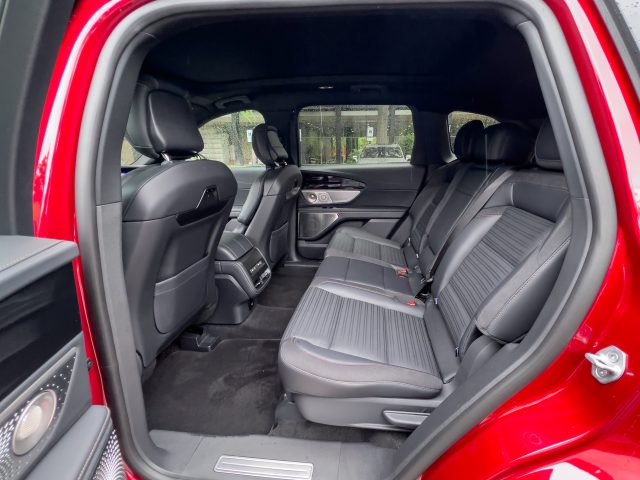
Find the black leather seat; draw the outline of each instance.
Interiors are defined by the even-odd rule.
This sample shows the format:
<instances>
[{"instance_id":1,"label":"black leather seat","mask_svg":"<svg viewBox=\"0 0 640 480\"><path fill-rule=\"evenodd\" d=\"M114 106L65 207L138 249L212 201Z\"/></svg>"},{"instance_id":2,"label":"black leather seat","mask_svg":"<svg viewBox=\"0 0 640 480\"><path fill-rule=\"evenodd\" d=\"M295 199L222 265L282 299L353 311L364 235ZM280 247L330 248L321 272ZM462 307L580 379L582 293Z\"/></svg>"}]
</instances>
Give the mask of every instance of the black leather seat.
<instances>
[{"instance_id":1,"label":"black leather seat","mask_svg":"<svg viewBox=\"0 0 640 480\"><path fill-rule=\"evenodd\" d=\"M432 276L436 257L439 251L443 249L450 233L488 186L508 170L525 168L531 165L531 152L534 140L527 131L512 124L503 123L472 133L480 138L466 143L475 145L464 155L459 155L460 161L456 168L455 174L449 183L443 184L440 175L427 183L425 189L444 188L437 205L431 209L430 216L425 223L426 215L413 222L410 239L399 245L389 240L371 235L365 239L357 229L349 229L342 237L350 236L356 241L349 243L342 241L343 246L356 246L353 250L335 248L325 257L316 274L316 278L326 277L412 297L423 289L426 279ZM400 252L397 263L388 262L388 256L382 259L362 254L381 252L371 247L375 244L384 245L388 245L387 252ZM414 205L411 210L419 210L419 206ZM451 169L450 163L443 168ZM417 201L426 200L418 196ZM336 244L333 239L329 246ZM399 276L398 271L405 271Z\"/></svg>"},{"instance_id":2,"label":"black leather seat","mask_svg":"<svg viewBox=\"0 0 640 480\"><path fill-rule=\"evenodd\" d=\"M426 184L414 201L403 224L399 226L392 238L384 238L359 228L340 226L332 237L324 255L327 259L332 257L358 259L385 265L393 265L401 268L414 267L416 254L422 250L421 242L431 225L431 220L437 212L441 203L446 200L445 193L456 177L471 164L483 166L485 162L484 126L480 120L472 120L461 127L456 136L453 150L457 160L440 167L430 175ZM481 185L477 185L466 189L473 191Z\"/></svg>"},{"instance_id":3,"label":"black leather seat","mask_svg":"<svg viewBox=\"0 0 640 480\"><path fill-rule=\"evenodd\" d=\"M532 142L527 134L514 126L502 124L485 129L487 163L499 160L502 165L518 165L492 190L489 183L480 188L489 192L481 207L450 244L434 272L429 296L415 298L411 290L402 285L392 266L384 267L377 257L369 262L352 258L353 252L344 252L349 277L319 271L297 308L282 338L279 355L279 369L282 382L305 419L319 423L374 428L401 428L415 426L448 395L505 344L519 341L530 329L554 285L571 237L571 202L552 130L547 122L542 128L536 142L537 169L525 168ZM445 194L454 200L444 200L423 236L419 265L422 270L429 261L428 251L436 245L440 236L458 222L456 205L465 202L462 192L456 193L456 184L452 181Z\"/></svg>"},{"instance_id":4,"label":"black leather seat","mask_svg":"<svg viewBox=\"0 0 640 480\"><path fill-rule=\"evenodd\" d=\"M151 365L161 348L178 335L205 306L215 305L217 298L213 269L213 257L230 212L238 186L229 168L221 162L206 160L188 160L203 149L203 142L185 92L155 79L146 77L140 80L137 86L127 128L127 138L140 153L156 160L156 164L141 167L124 176L122 182L123 210L123 253L126 285L134 329L135 343L144 367Z\"/></svg>"},{"instance_id":5,"label":"black leather seat","mask_svg":"<svg viewBox=\"0 0 640 480\"><path fill-rule=\"evenodd\" d=\"M287 163L289 157L279 138L276 127L260 124L253 129L252 144L257 157L265 164L267 170L254 181L238 218L227 225L228 230L245 234L264 256L271 267L278 263L287 254L289 243L289 221L292 215L302 183L302 176L298 167Z\"/></svg>"}]
</instances>

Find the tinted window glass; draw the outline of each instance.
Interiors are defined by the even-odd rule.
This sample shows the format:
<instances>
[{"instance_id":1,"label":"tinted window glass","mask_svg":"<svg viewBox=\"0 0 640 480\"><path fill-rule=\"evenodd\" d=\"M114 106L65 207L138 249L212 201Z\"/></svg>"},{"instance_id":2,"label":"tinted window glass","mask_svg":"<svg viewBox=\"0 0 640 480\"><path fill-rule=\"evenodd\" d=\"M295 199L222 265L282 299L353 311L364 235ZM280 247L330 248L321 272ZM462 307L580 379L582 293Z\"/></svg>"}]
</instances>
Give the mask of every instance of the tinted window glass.
<instances>
[{"instance_id":1,"label":"tinted window glass","mask_svg":"<svg viewBox=\"0 0 640 480\"><path fill-rule=\"evenodd\" d=\"M253 110L246 110L240 112L232 113L213 119L199 128L204 141L204 149L201 154L206 158L221 161L231 168L239 168L263 165L254 154L251 142L253 129L258 125L265 122L261 112Z\"/></svg>"},{"instance_id":2,"label":"tinted window glass","mask_svg":"<svg viewBox=\"0 0 640 480\"><path fill-rule=\"evenodd\" d=\"M405 163L410 160L414 142L414 130L411 110L407 106L395 105L336 105L332 106L313 106L304 108L300 111L298 120L299 132L301 165L334 164L372 164Z\"/></svg>"},{"instance_id":3,"label":"tinted window glass","mask_svg":"<svg viewBox=\"0 0 640 480\"><path fill-rule=\"evenodd\" d=\"M132 165L135 161L139 159L141 155L137 152L135 150L131 145L128 140L124 139L121 150L121 165L125 166Z\"/></svg>"}]
</instances>

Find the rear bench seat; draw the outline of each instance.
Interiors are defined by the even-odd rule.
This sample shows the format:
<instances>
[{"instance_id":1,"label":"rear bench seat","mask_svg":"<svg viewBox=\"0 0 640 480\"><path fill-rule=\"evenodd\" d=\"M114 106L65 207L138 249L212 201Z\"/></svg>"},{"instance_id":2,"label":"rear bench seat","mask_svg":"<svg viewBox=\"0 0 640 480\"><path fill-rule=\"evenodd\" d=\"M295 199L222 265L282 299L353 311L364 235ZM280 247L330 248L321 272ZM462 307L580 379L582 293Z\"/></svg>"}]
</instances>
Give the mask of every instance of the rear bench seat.
<instances>
[{"instance_id":1,"label":"rear bench seat","mask_svg":"<svg viewBox=\"0 0 640 480\"><path fill-rule=\"evenodd\" d=\"M475 206L477 211L488 199L481 194L491 183L502 181L505 170L529 167L534 140L527 132L511 124L499 124L480 131L473 130L474 138L469 138L466 145L474 144L470 151L465 153L452 181L448 184L437 206L421 229L414 224L425 223L425 216L417 217L412 226L412 234L402 249L405 262L401 264L385 262L376 256L368 258L363 255L363 240L357 236L358 229L348 228L335 232L344 239L353 237L352 249L340 251L331 240L330 245L334 245L319 268L316 277L342 280L347 283L356 283L376 289L413 297L422 290L427 279L431 278L435 257L443 248L454 227L460 222L465 222L465 215ZM385 242L383 238L370 235L369 244ZM368 252L375 253L386 250L368 248ZM347 241L338 244L346 247ZM424 190L430 188L430 181Z\"/></svg>"},{"instance_id":2,"label":"rear bench seat","mask_svg":"<svg viewBox=\"0 0 640 480\"><path fill-rule=\"evenodd\" d=\"M427 183L415 200L404 223L399 229L395 239L387 239L357 228L349 227L342 227L335 232L325 252L325 258L333 257L358 259L402 268L415 265L416 252L420 251L420 242L429 228L429 224L451 183L469 163L484 163L484 128L481 121L475 120L467 123L459 130L454 143L454 150L457 160L438 169L430 177Z\"/></svg>"},{"instance_id":3,"label":"rear bench seat","mask_svg":"<svg viewBox=\"0 0 640 480\"><path fill-rule=\"evenodd\" d=\"M461 382L504 344L518 341L528 331L554 284L568 244L571 230L569 197L552 131L547 123L541 130L536 142L536 162L539 168L517 170L502 184L450 245L434 273L431 293L424 302L370 283L318 275L302 299L282 339L279 355L280 375L286 391L291 393L302 415L309 420L321 423L376 428L412 427L420 423L427 412L434 408ZM495 134L487 130L487 151L517 144L500 134L498 145L491 145ZM459 210L447 208L440 211L433 223L450 214L457 218ZM367 263L361 258L349 258L350 252L346 252L346 261ZM370 265L383 266L380 258L374 258ZM424 234L427 238L434 235L433 227ZM444 196L456 188L453 181ZM512 127L508 135L519 135Z\"/></svg>"}]
</instances>

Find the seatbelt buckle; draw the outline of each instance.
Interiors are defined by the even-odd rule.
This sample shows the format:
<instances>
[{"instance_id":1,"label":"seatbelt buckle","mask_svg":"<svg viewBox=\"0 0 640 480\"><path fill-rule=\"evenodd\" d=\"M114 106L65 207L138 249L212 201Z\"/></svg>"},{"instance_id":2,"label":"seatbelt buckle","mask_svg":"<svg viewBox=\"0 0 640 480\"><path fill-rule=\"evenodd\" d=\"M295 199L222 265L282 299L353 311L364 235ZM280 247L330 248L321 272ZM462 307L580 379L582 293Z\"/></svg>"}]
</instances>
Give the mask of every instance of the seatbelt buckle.
<instances>
[{"instance_id":1,"label":"seatbelt buckle","mask_svg":"<svg viewBox=\"0 0 640 480\"><path fill-rule=\"evenodd\" d=\"M400 277L405 278L408 276L409 272L408 268L398 268L396 271L397 275Z\"/></svg>"},{"instance_id":2,"label":"seatbelt buckle","mask_svg":"<svg viewBox=\"0 0 640 480\"><path fill-rule=\"evenodd\" d=\"M415 298L420 300L422 301L426 301L428 297L429 299L431 288L431 284L427 280L423 278L423 285L419 292L415 295Z\"/></svg>"},{"instance_id":3,"label":"seatbelt buckle","mask_svg":"<svg viewBox=\"0 0 640 480\"><path fill-rule=\"evenodd\" d=\"M420 279L420 283L424 288L424 286L428 286L430 287L433 282L433 277L425 278L427 277L423 277Z\"/></svg>"}]
</instances>

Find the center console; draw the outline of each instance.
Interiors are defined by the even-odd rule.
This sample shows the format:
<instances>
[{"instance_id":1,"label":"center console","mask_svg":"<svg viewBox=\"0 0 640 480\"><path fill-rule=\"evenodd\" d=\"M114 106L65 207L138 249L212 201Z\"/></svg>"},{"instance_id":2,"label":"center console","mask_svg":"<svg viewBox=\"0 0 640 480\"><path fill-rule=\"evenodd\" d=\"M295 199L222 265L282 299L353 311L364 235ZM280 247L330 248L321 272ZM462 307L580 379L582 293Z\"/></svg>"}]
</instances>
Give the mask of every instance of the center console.
<instances>
[{"instance_id":1,"label":"center console","mask_svg":"<svg viewBox=\"0 0 640 480\"><path fill-rule=\"evenodd\" d=\"M219 296L215 313L208 322L218 324L237 324L243 322L250 313L254 306L255 299L265 288L271 277L271 271L266 260L259 250L255 248L249 239L242 234L233 232L224 232L218 246L215 258L215 279Z\"/></svg>"}]
</instances>

